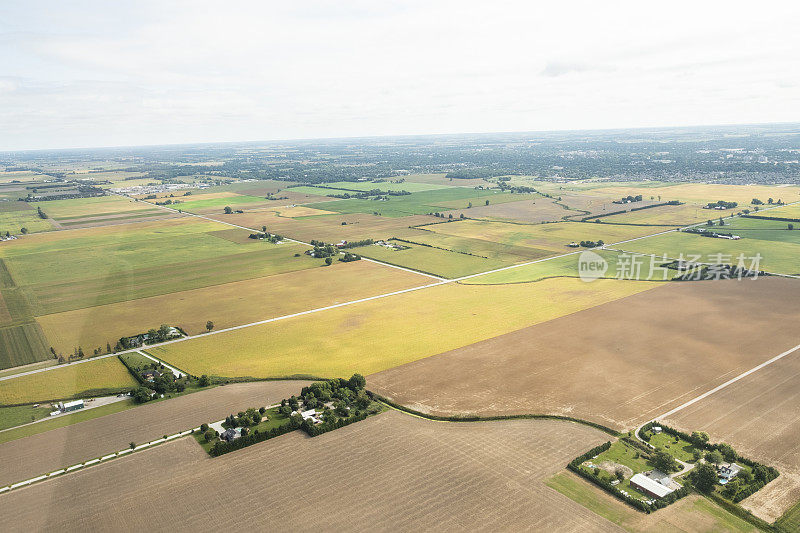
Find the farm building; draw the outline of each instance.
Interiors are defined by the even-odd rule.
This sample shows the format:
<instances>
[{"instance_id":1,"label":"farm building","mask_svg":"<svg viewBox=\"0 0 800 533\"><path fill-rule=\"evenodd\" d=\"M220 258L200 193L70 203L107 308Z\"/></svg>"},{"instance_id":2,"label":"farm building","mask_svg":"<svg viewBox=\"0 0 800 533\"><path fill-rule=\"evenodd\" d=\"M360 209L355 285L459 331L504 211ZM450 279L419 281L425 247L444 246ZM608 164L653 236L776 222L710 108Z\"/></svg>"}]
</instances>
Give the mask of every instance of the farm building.
<instances>
[{"instance_id":1,"label":"farm building","mask_svg":"<svg viewBox=\"0 0 800 533\"><path fill-rule=\"evenodd\" d=\"M641 492L655 498L661 498L673 492L674 490L640 473L638 473L630 478L630 483L632 487Z\"/></svg>"},{"instance_id":2,"label":"farm building","mask_svg":"<svg viewBox=\"0 0 800 533\"><path fill-rule=\"evenodd\" d=\"M65 403L60 401L59 406L60 411L65 412L69 412L84 408L84 400L74 400L76 401L67 402Z\"/></svg>"}]
</instances>

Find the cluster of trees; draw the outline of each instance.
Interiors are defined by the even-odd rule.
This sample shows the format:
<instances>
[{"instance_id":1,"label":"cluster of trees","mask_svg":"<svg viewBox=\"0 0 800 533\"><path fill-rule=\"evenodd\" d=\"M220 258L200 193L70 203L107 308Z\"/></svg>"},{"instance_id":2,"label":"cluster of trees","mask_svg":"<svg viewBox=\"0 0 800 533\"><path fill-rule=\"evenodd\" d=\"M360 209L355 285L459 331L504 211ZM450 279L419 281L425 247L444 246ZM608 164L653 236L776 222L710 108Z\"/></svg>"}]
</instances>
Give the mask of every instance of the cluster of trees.
<instances>
[{"instance_id":1,"label":"cluster of trees","mask_svg":"<svg viewBox=\"0 0 800 533\"><path fill-rule=\"evenodd\" d=\"M339 261L344 262L350 262L357 261L361 259L361 256L357 254L349 253L351 252L346 252L343 256L339 258Z\"/></svg>"},{"instance_id":2,"label":"cluster of trees","mask_svg":"<svg viewBox=\"0 0 800 533\"><path fill-rule=\"evenodd\" d=\"M717 202L709 202L706 207L707 208L712 209L717 207L721 207L727 209L732 209L738 206L738 202L730 202L722 200L718 200Z\"/></svg>"},{"instance_id":3,"label":"cluster of trees","mask_svg":"<svg viewBox=\"0 0 800 533\"><path fill-rule=\"evenodd\" d=\"M341 249L345 249L365 246L374 244L374 239L365 239L358 241L351 241L339 247Z\"/></svg>"},{"instance_id":4,"label":"cluster of trees","mask_svg":"<svg viewBox=\"0 0 800 533\"><path fill-rule=\"evenodd\" d=\"M250 239L263 240L273 243L273 244L283 240L283 236L276 234L271 234L266 231L262 233L256 233L248 235Z\"/></svg>"},{"instance_id":5,"label":"cluster of trees","mask_svg":"<svg viewBox=\"0 0 800 533\"><path fill-rule=\"evenodd\" d=\"M770 197L767 202L770 205L783 205L783 203L782 199L778 199L777 202L772 198ZM757 198L753 198L751 201L751 205L764 205L763 201Z\"/></svg>"},{"instance_id":6,"label":"cluster of trees","mask_svg":"<svg viewBox=\"0 0 800 533\"><path fill-rule=\"evenodd\" d=\"M619 204L624 204L628 203L639 202L643 200L643 196L641 194L637 195L629 195L621 198L621 199L613 201L612 203Z\"/></svg>"},{"instance_id":7,"label":"cluster of trees","mask_svg":"<svg viewBox=\"0 0 800 533\"><path fill-rule=\"evenodd\" d=\"M46 219L49 218L47 214L43 211L41 207L37 207L37 212L38 216L42 219Z\"/></svg>"},{"instance_id":8,"label":"cluster of trees","mask_svg":"<svg viewBox=\"0 0 800 533\"><path fill-rule=\"evenodd\" d=\"M262 420L268 420L269 418L264 407L258 408L251 407L244 411L240 412L235 416L232 414L227 417L223 423L223 427L230 428L242 427L243 428L256 426L262 422Z\"/></svg>"},{"instance_id":9,"label":"cluster of trees","mask_svg":"<svg viewBox=\"0 0 800 533\"><path fill-rule=\"evenodd\" d=\"M588 240L584 240L579 243L581 247L591 248L600 247L604 245L604 241L603 240L593 241Z\"/></svg>"},{"instance_id":10,"label":"cluster of trees","mask_svg":"<svg viewBox=\"0 0 800 533\"><path fill-rule=\"evenodd\" d=\"M233 213L242 214L244 211L240 209L234 210L229 206L225 206L223 210L224 214L231 214Z\"/></svg>"},{"instance_id":11,"label":"cluster of trees","mask_svg":"<svg viewBox=\"0 0 800 533\"><path fill-rule=\"evenodd\" d=\"M275 427L263 432L256 430L244 434L240 437L229 442L218 440L211 448L209 452L212 456L216 457L240 449L290 432L300 428L301 424L300 417L291 417L288 423ZM217 434L212 430L206 429L206 432L210 431L213 432L212 440Z\"/></svg>"},{"instance_id":12,"label":"cluster of trees","mask_svg":"<svg viewBox=\"0 0 800 533\"><path fill-rule=\"evenodd\" d=\"M311 240L310 244L314 247L311 253L313 257L322 258L329 258L334 256L338 253L338 249L331 244L327 244L321 241Z\"/></svg>"}]
</instances>

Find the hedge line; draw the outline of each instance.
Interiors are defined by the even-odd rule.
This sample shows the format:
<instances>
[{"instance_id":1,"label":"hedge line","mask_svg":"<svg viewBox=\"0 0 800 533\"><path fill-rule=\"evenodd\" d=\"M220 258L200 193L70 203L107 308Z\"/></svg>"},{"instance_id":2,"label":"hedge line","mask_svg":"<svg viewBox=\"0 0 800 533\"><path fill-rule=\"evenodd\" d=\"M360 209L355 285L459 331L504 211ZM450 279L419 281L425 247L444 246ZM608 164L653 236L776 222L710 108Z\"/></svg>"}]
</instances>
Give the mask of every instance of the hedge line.
<instances>
[{"instance_id":1,"label":"hedge line","mask_svg":"<svg viewBox=\"0 0 800 533\"><path fill-rule=\"evenodd\" d=\"M325 423L317 425L310 425L304 424L303 429L307 432L309 436L314 437L333 430L341 428L356 422L362 421L367 418L368 414L369 413L363 412L360 414L344 419L338 419L333 423Z\"/></svg>"},{"instance_id":2,"label":"hedge line","mask_svg":"<svg viewBox=\"0 0 800 533\"><path fill-rule=\"evenodd\" d=\"M621 210L589 216L582 219L584 221L606 217L618 214L643 210L658 207L670 205L680 205L680 202L674 200L670 201L638 207L634 207L628 210Z\"/></svg>"},{"instance_id":3,"label":"hedge line","mask_svg":"<svg viewBox=\"0 0 800 533\"><path fill-rule=\"evenodd\" d=\"M129 372L140 385L146 386L144 378L133 368L130 365L122 356L122 354L118 354L118 358L122 364L126 367Z\"/></svg>"},{"instance_id":4,"label":"hedge line","mask_svg":"<svg viewBox=\"0 0 800 533\"><path fill-rule=\"evenodd\" d=\"M707 498L721 507L728 512L764 531L771 532L780 532L784 530L773 525L754 515L749 511L739 505L732 503L714 492L709 494L702 494Z\"/></svg>"},{"instance_id":5,"label":"hedge line","mask_svg":"<svg viewBox=\"0 0 800 533\"><path fill-rule=\"evenodd\" d=\"M286 434L300 428L301 424L297 422L294 418L291 418L287 424L262 432L255 430L251 433L228 442L220 440L209 450L209 454L215 457L244 448L248 446Z\"/></svg>"},{"instance_id":6,"label":"hedge line","mask_svg":"<svg viewBox=\"0 0 800 533\"><path fill-rule=\"evenodd\" d=\"M756 219L777 221L792 222L800 222L800 218L778 217L771 217L759 215L754 215L746 214L741 216L744 218L749 218Z\"/></svg>"},{"instance_id":7,"label":"hedge line","mask_svg":"<svg viewBox=\"0 0 800 533\"><path fill-rule=\"evenodd\" d=\"M429 414L418 411L394 402L371 391L366 392L373 400L379 401L401 411L423 418L436 421L463 422L473 422L524 419L547 419L567 421L573 422L593 427L615 437L619 435L618 431L594 422L571 417L555 415L539 414L501 415L488 416L468 415L442 416Z\"/></svg>"},{"instance_id":8,"label":"hedge line","mask_svg":"<svg viewBox=\"0 0 800 533\"><path fill-rule=\"evenodd\" d=\"M453 250L442 247L432 245L408 240L395 237L393 237L388 240L393 240L405 243L432 248L455 253L489 259L488 257L461 251Z\"/></svg>"}]
</instances>

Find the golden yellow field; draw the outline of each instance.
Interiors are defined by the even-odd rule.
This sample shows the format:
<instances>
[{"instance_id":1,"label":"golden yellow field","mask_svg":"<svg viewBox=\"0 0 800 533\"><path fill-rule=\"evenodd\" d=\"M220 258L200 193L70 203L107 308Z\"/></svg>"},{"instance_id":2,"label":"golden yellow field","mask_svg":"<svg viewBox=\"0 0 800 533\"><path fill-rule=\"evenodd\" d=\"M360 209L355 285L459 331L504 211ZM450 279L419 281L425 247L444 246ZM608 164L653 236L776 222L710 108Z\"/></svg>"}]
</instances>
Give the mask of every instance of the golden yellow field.
<instances>
[{"instance_id":1,"label":"golden yellow field","mask_svg":"<svg viewBox=\"0 0 800 533\"><path fill-rule=\"evenodd\" d=\"M65 366L51 370L7 380L0 382L0 404L17 404L67 398L86 391L105 389L118 389L128 387L135 387L137 383L116 356L97 360Z\"/></svg>"},{"instance_id":2,"label":"golden yellow field","mask_svg":"<svg viewBox=\"0 0 800 533\"><path fill-rule=\"evenodd\" d=\"M576 279L559 278L546 280L535 284L491 286L449 284L356 304L323 312L170 345L152 350L155 355L194 374L265 377L304 374L323 376L345 376L357 371L365 375L466 345L653 288L657 283L601 280L588 284Z\"/></svg>"},{"instance_id":3,"label":"golden yellow field","mask_svg":"<svg viewBox=\"0 0 800 533\"><path fill-rule=\"evenodd\" d=\"M163 323L183 328L188 334L193 335L205 332L207 320L213 320L216 330L377 294L430 283L430 278L365 261L349 263L338 262L328 267L319 267L146 298L46 315L37 318L51 344L60 352L71 352L76 345L91 350L98 347L105 348L107 342L113 346L120 337L142 333Z\"/></svg>"},{"instance_id":4,"label":"golden yellow field","mask_svg":"<svg viewBox=\"0 0 800 533\"><path fill-rule=\"evenodd\" d=\"M301 206L296 206L292 207L283 207L271 209L269 210L274 211L283 217L287 217L292 218L308 216L337 214L335 212Z\"/></svg>"}]
</instances>

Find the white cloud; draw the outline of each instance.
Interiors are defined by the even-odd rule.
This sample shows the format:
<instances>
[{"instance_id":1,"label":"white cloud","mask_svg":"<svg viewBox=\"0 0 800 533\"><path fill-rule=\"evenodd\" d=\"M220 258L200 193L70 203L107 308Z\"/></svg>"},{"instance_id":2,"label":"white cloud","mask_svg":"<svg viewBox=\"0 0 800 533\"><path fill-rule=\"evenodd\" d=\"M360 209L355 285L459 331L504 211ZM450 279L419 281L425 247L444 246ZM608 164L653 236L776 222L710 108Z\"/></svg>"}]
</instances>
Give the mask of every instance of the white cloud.
<instances>
[{"instance_id":1,"label":"white cloud","mask_svg":"<svg viewBox=\"0 0 800 533\"><path fill-rule=\"evenodd\" d=\"M545 6L523 1L485 2L196 2L77 3L11 1L0 6L0 150L28 148L420 133L529 130L800 120L800 103L791 89L800 83L800 37L792 25L800 11L796 4L737 7L728 2L676 2L667 7L633 2L568 2Z\"/></svg>"}]
</instances>

